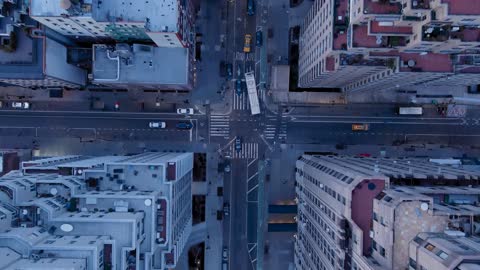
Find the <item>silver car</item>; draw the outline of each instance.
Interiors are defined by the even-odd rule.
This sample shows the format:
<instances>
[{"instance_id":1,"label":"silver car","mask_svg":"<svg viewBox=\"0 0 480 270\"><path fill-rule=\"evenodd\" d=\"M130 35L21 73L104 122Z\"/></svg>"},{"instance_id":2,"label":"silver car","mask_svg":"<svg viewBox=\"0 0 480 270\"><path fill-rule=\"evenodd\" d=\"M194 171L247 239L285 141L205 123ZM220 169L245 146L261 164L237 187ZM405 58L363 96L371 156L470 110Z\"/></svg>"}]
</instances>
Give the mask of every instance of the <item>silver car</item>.
<instances>
[{"instance_id":1,"label":"silver car","mask_svg":"<svg viewBox=\"0 0 480 270\"><path fill-rule=\"evenodd\" d=\"M164 122L155 122L151 121L153 122L149 122L149 127L152 128L166 128L166 123Z\"/></svg>"}]
</instances>

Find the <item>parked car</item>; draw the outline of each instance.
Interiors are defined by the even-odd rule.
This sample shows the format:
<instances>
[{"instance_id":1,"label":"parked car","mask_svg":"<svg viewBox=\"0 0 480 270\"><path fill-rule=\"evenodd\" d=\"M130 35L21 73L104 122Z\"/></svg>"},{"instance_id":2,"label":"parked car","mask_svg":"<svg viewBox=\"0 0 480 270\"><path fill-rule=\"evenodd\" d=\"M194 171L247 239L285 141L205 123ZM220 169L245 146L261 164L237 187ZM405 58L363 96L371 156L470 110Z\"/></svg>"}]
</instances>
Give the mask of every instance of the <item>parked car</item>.
<instances>
[{"instance_id":1,"label":"parked car","mask_svg":"<svg viewBox=\"0 0 480 270\"><path fill-rule=\"evenodd\" d=\"M244 49L243 48L244 53L250 53L251 51L251 42L252 36L250 34L246 34L245 36Z\"/></svg>"},{"instance_id":2,"label":"parked car","mask_svg":"<svg viewBox=\"0 0 480 270\"><path fill-rule=\"evenodd\" d=\"M239 79L237 79L235 85L235 90L237 95L241 95L242 93L242 81Z\"/></svg>"},{"instance_id":3,"label":"parked car","mask_svg":"<svg viewBox=\"0 0 480 270\"><path fill-rule=\"evenodd\" d=\"M177 114L192 115L194 114L194 109L192 108L178 108L177 110Z\"/></svg>"},{"instance_id":4,"label":"parked car","mask_svg":"<svg viewBox=\"0 0 480 270\"><path fill-rule=\"evenodd\" d=\"M242 150L242 142L241 138L237 136L235 140L235 149L238 153L239 152Z\"/></svg>"},{"instance_id":5,"label":"parked car","mask_svg":"<svg viewBox=\"0 0 480 270\"><path fill-rule=\"evenodd\" d=\"M220 76L222 77L226 77L227 73L226 74L227 69L226 71L226 65L224 61L221 61L219 64L219 68Z\"/></svg>"},{"instance_id":6,"label":"parked car","mask_svg":"<svg viewBox=\"0 0 480 270\"><path fill-rule=\"evenodd\" d=\"M193 124L189 122L180 122L176 124L176 127L179 129L191 129L193 128Z\"/></svg>"},{"instance_id":7,"label":"parked car","mask_svg":"<svg viewBox=\"0 0 480 270\"><path fill-rule=\"evenodd\" d=\"M225 202L227 203L224 203L223 210L225 216L229 216L229 203Z\"/></svg>"},{"instance_id":8,"label":"parked car","mask_svg":"<svg viewBox=\"0 0 480 270\"><path fill-rule=\"evenodd\" d=\"M263 34L261 30L260 30L256 32L256 45L257 47L261 47L263 44Z\"/></svg>"},{"instance_id":9,"label":"parked car","mask_svg":"<svg viewBox=\"0 0 480 270\"><path fill-rule=\"evenodd\" d=\"M233 76L233 65L229 63L229 64L226 65L227 80L230 80Z\"/></svg>"},{"instance_id":10,"label":"parked car","mask_svg":"<svg viewBox=\"0 0 480 270\"><path fill-rule=\"evenodd\" d=\"M11 107L13 108L24 109L29 109L30 107L30 103L28 102L24 102L14 101L11 103Z\"/></svg>"},{"instance_id":11,"label":"parked car","mask_svg":"<svg viewBox=\"0 0 480 270\"><path fill-rule=\"evenodd\" d=\"M243 64L239 63L237 65L237 76L239 79L242 75L242 65Z\"/></svg>"},{"instance_id":12,"label":"parked car","mask_svg":"<svg viewBox=\"0 0 480 270\"><path fill-rule=\"evenodd\" d=\"M229 248L225 247L223 249L222 255L222 259L225 261L229 260L228 259L228 249Z\"/></svg>"},{"instance_id":13,"label":"parked car","mask_svg":"<svg viewBox=\"0 0 480 270\"><path fill-rule=\"evenodd\" d=\"M152 128L166 128L166 123L164 122L155 122L151 121L153 122L149 122L149 127Z\"/></svg>"},{"instance_id":14,"label":"parked car","mask_svg":"<svg viewBox=\"0 0 480 270\"><path fill-rule=\"evenodd\" d=\"M247 0L247 13L249 16L253 16L255 14L254 11L254 0Z\"/></svg>"}]
</instances>

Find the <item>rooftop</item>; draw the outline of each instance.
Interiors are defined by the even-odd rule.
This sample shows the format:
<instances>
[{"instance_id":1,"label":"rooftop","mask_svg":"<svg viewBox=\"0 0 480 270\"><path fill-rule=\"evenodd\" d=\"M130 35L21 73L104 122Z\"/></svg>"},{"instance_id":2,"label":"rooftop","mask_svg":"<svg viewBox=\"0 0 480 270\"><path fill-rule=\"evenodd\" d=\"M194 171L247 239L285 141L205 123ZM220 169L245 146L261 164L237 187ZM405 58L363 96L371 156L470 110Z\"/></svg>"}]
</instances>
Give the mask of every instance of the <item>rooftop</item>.
<instances>
[{"instance_id":1,"label":"rooftop","mask_svg":"<svg viewBox=\"0 0 480 270\"><path fill-rule=\"evenodd\" d=\"M106 21L129 22L146 22L146 27L149 31L158 32L164 31L169 32L176 32L179 12L177 0L167 0L159 1L143 0L135 1L133 6L131 1L115 1L89 0L93 2L93 10L92 8L93 18L97 21Z\"/></svg>"},{"instance_id":2,"label":"rooftop","mask_svg":"<svg viewBox=\"0 0 480 270\"><path fill-rule=\"evenodd\" d=\"M352 43L353 47L377 48L385 48L390 47L403 46L406 44L405 37L401 36L394 36L372 35L368 34L368 25L353 25L353 33L352 37L353 39Z\"/></svg>"},{"instance_id":3,"label":"rooftop","mask_svg":"<svg viewBox=\"0 0 480 270\"><path fill-rule=\"evenodd\" d=\"M353 25L353 44L352 42L353 47L360 47L373 48L380 47L383 38L375 36L371 35L368 35L368 26L366 25Z\"/></svg>"},{"instance_id":4,"label":"rooftop","mask_svg":"<svg viewBox=\"0 0 480 270\"><path fill-rule=\"evenodd\" d=\"M334 24L337 25L342 24L346 24L347 22L346 17L347 19L348 13L348 0L338 0L340 1L335 1L335 15Z\"/></svg>"},{"instance_id":5,"label":"rooftop","mask_svg":"<svg viewBox=\"0 0 480 270\"><path fill-rule=\"evenodd\" d=\"M428 53L424 54L418 53L400 53L396 51L392 51L388 52L371 52L370 55L373 56L399 56L402 63L400 67L400 71L405 72L453 72L453 64L452 60L448 54L442 54Z\"/></svg>"},{"instance_id":6,"label":"rooftop","mask_svg":"<svg viewBox=\"0 0 480 270\"><path fill-rule=\"evenodd\" d=\"M80 0L78 5L71 2L67 4L61 0L32 0L30 6L30 12L31 16L62 16L62 14L68 14L72 16L91 16L96 22L136 22L145 23L146 28L150 31L157 32L164 31L177 32L178 13L179 13L177 1L175 0L152 1L146 0L135 1L135 6L129 1L123 1L117 0L113 1L91 0Z\"/></svg>"},{"instance_id":7,"label":"rooftop","mask_svg":"<svg viewBox=\"0 0 480 270\"><path fill-rule=\"evenodd\" d=\"M125 164L156 164L161 165L166 163L167 162L183 158L183 156L184 155L180 156L176 153L168 153L152 152L148 152L150 153L145 153L132 156L126 157L123 159L116 162L116 163ZM184 154L185 155L189 155L188 153Z\"/></svg>"},{"instance_id":8,"label":"rooftop","mask_svg":"<svg viewBox=\"0 0 480 270\"><path fill-rule=\"evenodd\" d=\"M387 0L380 0L376 1L372 0L364 0L364 13L369 14L401 14L402 7L400 3L391 3Z\"/></svg>"},{"instance_id":9,"label":"rooftop","mask_svg":"<svg viewBox=\"0 0 480 270\"><path fill-rule=\"evenodd\" d=\"M95 83L118 83L164 85L177 85L188 84L188 71L189 67L188 52L186 48L163 48L144 45L134 44L133 48L117 50L108 47L104 45L94 45L94 52L93 75Z\"/></svg>"},{"instance_id":10,"label":"rooftop","mask_svg":"<svg viewBox=\"0 0 480 270\"><path fill-rule=\"evenodd\" d=\"M450 32L450 25L444 25L438 26L430 25L426 25L422 27L422 40L424 41L428 41L443 42L447 40L448 40Z\"/></svg>"},{"instance_id":11,"label":"rooftop","mask_svg":"<svg viewBox=\"0 0 480 270\"><path fill-rule=\"evenodd\" d=\"M58 269L75 270L79 270L86 269L87 265L87 261L85 258L81 259L65 258L41 258L37 260L29 259L21 259L14 262L7 267L2 269L6 270L29 269L36 269L40 270L49 269Z\"/></svg>"},{"instance_id":12,"label":"rooftop","mask_svg":"<svg viewBox=\"0 0 480 270\"><path fill-rule=\"evenodd\" d=\"M442 3L444 3L448 4L448 13L452 15L480 15L480 1L464 0L442 0Z\"/></svg>"},{"instance_id":13,"label":"rooftop","mask_svg":"<svg viewBox=\"0 0 480 270\"><path fill-rule=\"evenodd\" d=\"M413 27L405 26L394 26L393 23L388 22L370 21L370 33L373 34L394 34L405 35L409 35L413 33L412 28Z\"/></svg>"},{"instance_id":14,"label":"rooftop","mask_svg":"<svg viewBox=\"0 0 480 270\"><path fill-rule=\"evenodd\" d=\"M336 50L347 50L347 35L346 31L341 31L343 32L336 33L334 34L333 49Z\"/></svg>"},{"instance_id":15,"label":"rooftop","mask_svg":"<svg viewBox=\"0 0 480 270\"><path fill-rule=\"evenodd\" d=\"M409 0L411 1L411 5L412 9L430 9L430 0Z\"/></svg>"},{"instance_id":16,"label":"rooftop","mask_svg":"<svg viewBox=\"0 0 480 270\"><path fill-rule=\"evenodd\" d=\"M461 41L468 42L480 42L480 29L475 27L469 27L465 28L459 32L451 32L451 34L458 33L460 34L459 39L460 37ZM456 35L452 36L455 37L455 36Z\"/></svg>"},{"instance_id":17,"label":"rooftop","mask_svg":"<svg viewBox=\"0 0 480 270\"><path fill-rule=\"evenodd\" d=\"M17 42L16 50L13 52L7 52L3 50L0 50L0 78L24 78L28 77L34 79L41 79L43 76L43 54L44 44L43 39L33 39L27 36L24 31L15 31ZM0 18L0 22L5 19L6 18Z\"/></svg>"}]
</instances>

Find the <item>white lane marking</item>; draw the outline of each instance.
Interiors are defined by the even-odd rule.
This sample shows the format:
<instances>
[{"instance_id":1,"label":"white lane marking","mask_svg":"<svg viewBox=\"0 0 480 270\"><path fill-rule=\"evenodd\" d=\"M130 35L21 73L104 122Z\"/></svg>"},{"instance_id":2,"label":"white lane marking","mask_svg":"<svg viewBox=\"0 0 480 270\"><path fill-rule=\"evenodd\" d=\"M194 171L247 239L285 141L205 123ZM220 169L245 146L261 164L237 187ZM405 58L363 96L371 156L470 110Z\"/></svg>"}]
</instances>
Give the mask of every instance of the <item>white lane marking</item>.
<instances>
[{"instance_id":1,"label":"white lane marking","mask_svg":"<svg viewBox=\"0 0 480 270\"><path fill-rule=\"evenodd\" d=\"M361 121L362 123L375 124L391 124L400 125L404 124L411 125L462 125L462 123L444 123L424 122L396 122L388 121L384 122L378 121ZM294 121L294 123L351 123L356 121L340 120L301 120L299 121Z\"/></svg>"},{"instance_id":2,"label":"white lane marking","mask_svg":"<svg viewBox=\"0 0 480 270\"><path fill-rule=\"evenodd\" d=\"M388 116L360 116L338 115L288 115L288 117L293 118L301 117L308 118L342 118L363 119L394 119L415 120L439 120L443 121L447 120L451 121L454 120L458 120L458 118L449 118L427 117L418 117Z\"/></svg>"},{"instance_id":3,"label":"white lane marking","mask_svg":"<svg viewBox=\"0 0 480 270\"><path fill-rule=\"evenodd\" d=\"M258 184L256 185L249 190L248 189L247 194L251 193L253 191L257 188L258 188Z\"/></svg>"}]
</instances>

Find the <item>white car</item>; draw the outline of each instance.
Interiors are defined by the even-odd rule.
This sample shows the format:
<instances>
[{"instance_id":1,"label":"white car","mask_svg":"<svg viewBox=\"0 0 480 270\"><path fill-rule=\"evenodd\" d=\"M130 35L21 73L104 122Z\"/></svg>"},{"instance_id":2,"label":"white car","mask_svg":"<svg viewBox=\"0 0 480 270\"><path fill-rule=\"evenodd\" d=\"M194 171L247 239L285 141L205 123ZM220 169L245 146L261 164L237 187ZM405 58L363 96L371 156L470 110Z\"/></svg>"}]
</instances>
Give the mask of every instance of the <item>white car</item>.
<instances>
[{"instance_id":1,"label":"white car","mask_svg":"<svg viewBox=\"0 0 480 270\"><path fill-rule=\"evenodd\" d=\"M21 102L15 101L13 102L12 102L11 106L12 108L29 109L30 107L30 106L29 102Z\"/></svg>"},{"instance_id":2,"label":"white car","mask_svg":"<svg viewBox=\"0 0 480 270\"><path fill-rule=\"evenodd\" d=\"M223 248L222 257L224 261L227 261L228 259L228 248L226 247Z\"/></svg>"},{"instance_id":3,"label":"white car","mask_svg":"<svg viewBox=\"0 0 480 270\"><path fill-rule=\"evenodd\" d=\"M181 114L192 115L194 114L194 109L192 108L178 108L177 110L177 114Z\"/></svg>"},{"instance_id":4,"label":"white car","mask_svg":"<svg viewBox=\"0 0 480 270\"><path fill-rule=\"evenodd\" d=\"M166 123L164 122L149 122L149 127L152 128L166 128Z\"/></svg>"}]
</instances>

